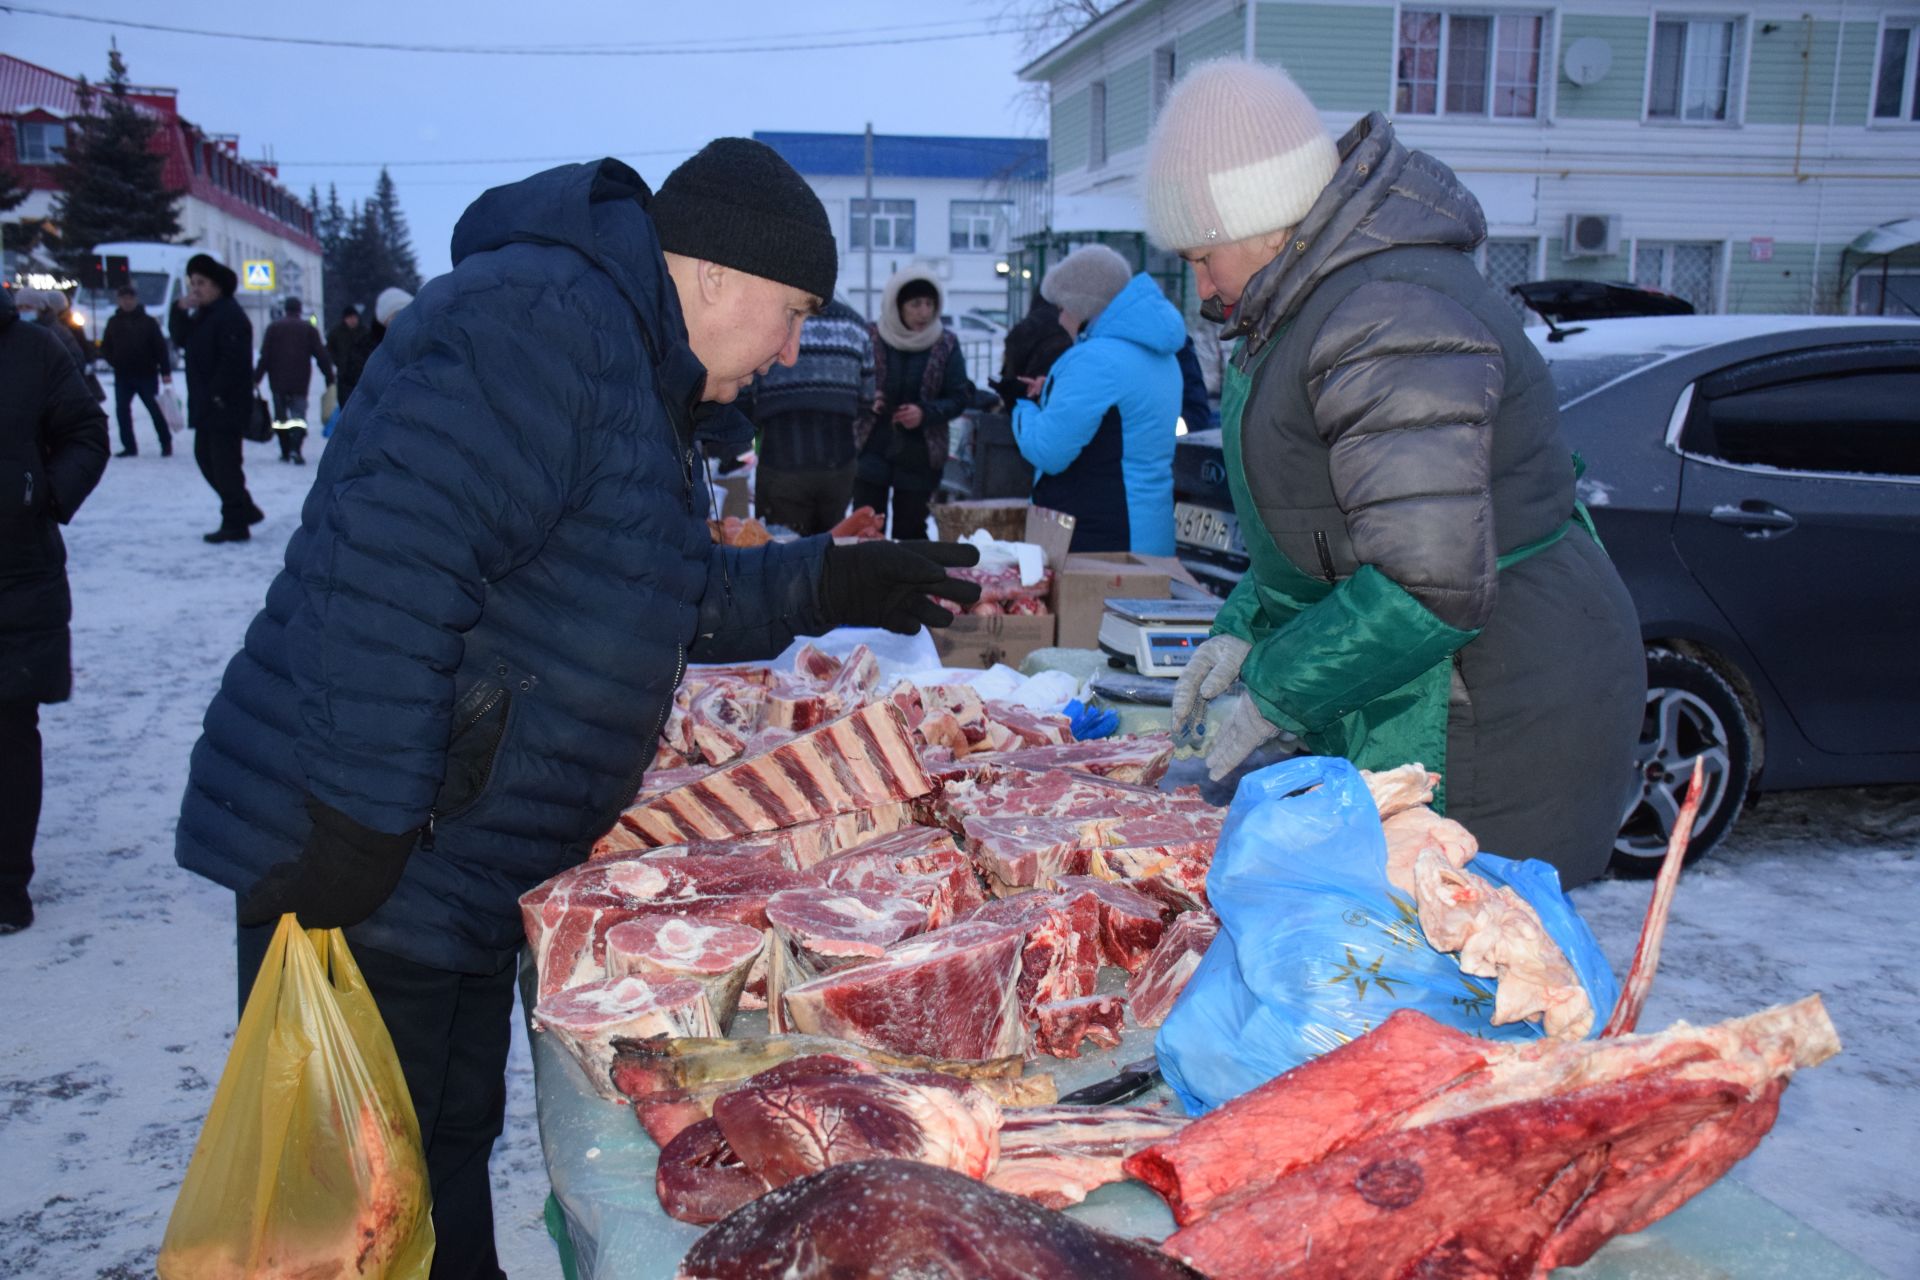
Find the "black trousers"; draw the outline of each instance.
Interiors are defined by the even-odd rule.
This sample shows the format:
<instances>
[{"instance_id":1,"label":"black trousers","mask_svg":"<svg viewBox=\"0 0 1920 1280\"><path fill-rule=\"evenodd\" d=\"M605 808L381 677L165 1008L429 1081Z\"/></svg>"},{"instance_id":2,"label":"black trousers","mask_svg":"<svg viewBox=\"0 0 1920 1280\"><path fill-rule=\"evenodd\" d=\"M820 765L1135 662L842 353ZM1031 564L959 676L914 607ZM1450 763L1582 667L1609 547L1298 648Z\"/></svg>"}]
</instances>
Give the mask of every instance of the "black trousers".
<instances>
[{"instance_id":1,"label":"black trousers","mask_svg":"<svg viewBox=\"0 0 1920 1280\"><path fill-rule=\"evenodd\" d=\"M221 500L221 528L236 530L247 529L253 505L245 483L243 459L243 439L238 431L202 426L195 431L194 456L202 475Z\"/></svg>"},{"instance_id":2,"label":"black trousers","mask_svg":"<svg viewBox=\"0 0 1920 1280\"><path fill-rule=\"evenodd\" d=\"M38 726L38 704L31 700L0 700L0 923L24 925L32 918L28 888L34 870L33 849L42 802L42 742Z\"/></svg>"},{"instance_id":3,"label":"black trousers","mask_svg":"<svg viewBox=\"0 0 1920 1280\"><path fill-rule=\"evenodd\" d=\"M891 486L892 517L891 536L895 541L927 540L926 529L932 497L932 489L903 488L896 483ZM869 478L863 474L854 482L852 502L855 507L868 506L879 512L886 511L889 497L889 485Z\"/></svg>"},{"instance_id":4,"label":"black trousers","mask_svg":"<svg viewBox=\"0 0 1920 1280\"><path fill-rule=\"evenodd\" d=\"M354 948L354 955L389 1031L418 1116L432 1192L436 1246L430 1280L505 1280L497 1258L488 1163L493 1145L503 1129L515 972L511 962L499 974L480 976L440 970L369 948ZM273 926L236 929L240 1002L243 1006L273 935Z\"/></svg>"},{"instance_id":5,"label":"black trousers","mask_svg":"<svg viewBox=\"0 0 1920 1280\"><path fill-rule=\"evenodd\" d=\"M131 407L136 394L149 413L163 451L171 451L171 431L157 401L158 375L153 373L142 375L115 371L115 405L119 436L122 449L137 454L137 442L134 434Z\"/></svg>"},{"instance_id":6,"label":"black trousers","mask_svg":"<svg viewBox=\"0 0 1920 1280\"><path fill-rule=\"evenodd\" d=\"M854 486L855 464L850 462L839 468L810 470L790 470L770 469L763 461L757 471L755 493L756 514L763 522L784 526L803 536L827 532L847 514L849 499Z\"/></svg>"},{"instance_id":7,"label":"black trousers","mask_svg":"<svg viewBox=\"0 0 1920 1280\"><path fill-rule=\"evenodd\" d=\"M305 422L310 395L305 390L297 393L272 390L272 413L276 426L274 434L279 444L280 455L283 460L301 455L304 441L308 432L308 426L281 427L276 424L291 420Z\"/></svg>"}]
</instances>

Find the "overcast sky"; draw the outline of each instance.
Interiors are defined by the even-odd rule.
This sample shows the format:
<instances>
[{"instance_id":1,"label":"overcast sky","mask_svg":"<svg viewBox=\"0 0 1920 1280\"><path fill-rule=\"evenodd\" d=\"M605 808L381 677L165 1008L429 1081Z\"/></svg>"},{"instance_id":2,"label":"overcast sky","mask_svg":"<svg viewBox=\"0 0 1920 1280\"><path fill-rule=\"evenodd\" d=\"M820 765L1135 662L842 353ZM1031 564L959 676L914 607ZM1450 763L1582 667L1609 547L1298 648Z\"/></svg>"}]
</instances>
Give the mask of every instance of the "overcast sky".
<instances>
[{"instance_id":1,"label":"overcast sky","mask_svg":"<svg viewBox=\"0 0 1920 1280\"><path fill-rule=\"evenodd\" d=\"M869 120L878 133L1042 136L1046 122L1023 101L1015 70L1027 60L1024 36L1008 30L996 0L953 0L940 4L844 0L682 0L678 3L499 0L344 0L269 6L243 0L34 0L31 8L240 34L413 44L612 49L726 48L725 54L652 56L482 56L276 44L94 24L0 10L0 49L68 75L104 76L108 41L116 37L134 82L176 87L183 116L210 132L239 134L244 157L276 156L283 181L298 195L336 183L343 203L368 196L383 162L391 165L424 274L445 271L452 228L464 207L484 189L565 162L615 154L655 184L708 138L762 129L859 133ZM859 41L897 41L868 47L797 49L796 44Z\"/></svg>"}]
</instances>

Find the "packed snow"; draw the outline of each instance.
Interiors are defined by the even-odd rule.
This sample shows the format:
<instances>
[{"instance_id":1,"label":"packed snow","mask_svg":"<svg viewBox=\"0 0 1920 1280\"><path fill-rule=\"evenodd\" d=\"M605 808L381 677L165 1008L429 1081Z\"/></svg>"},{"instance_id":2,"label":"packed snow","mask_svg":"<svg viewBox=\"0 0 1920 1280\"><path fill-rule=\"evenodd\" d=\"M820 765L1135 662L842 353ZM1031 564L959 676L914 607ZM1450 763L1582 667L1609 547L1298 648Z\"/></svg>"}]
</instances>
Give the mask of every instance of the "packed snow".
<instances>
[{"instance_id":1,"label":"packed snow","mask_svg":"<svg viewBox=\"0 0 1920 1280\"><path fill-rule=\"evenodd\" d=\"M314 470L277 463L273 445L247 445L249 484L268 517L249 544L208 547L198 536L216 525L216 505L190 459L191 435L165 460L142 421L140 457L116 461L68 534L75 603L75 698L43 712L48 787L37 852L36 925L0 942L8 1025L0 1056L0 1276L151 1277L160 1237L222 1067L235 1016L232 895L174 866L172 834L189 753L205 706L276 568ZM1920 786L1770 796L1744 817L1727 847L1685 877L1644 1029L1682 1018L1703 1023L1822 990L1847 1051L1793 1084L1774 1133L1735 1176L1888 1274L1907 1273L1920 1249L1920 1203L1913 1153L1920 1150L1920 1069L1913 1058L1920 990L1904 949L1920 913ZM534 1119L530 1063L517 1019L506 1130L492 1161L502 1265L517 1280L561 1275L541 1218L547 1190ZM1644 883L1604 882L1575 895L1618 969L1629 959L1648 892Z\"/></svg>"}]
</instances>

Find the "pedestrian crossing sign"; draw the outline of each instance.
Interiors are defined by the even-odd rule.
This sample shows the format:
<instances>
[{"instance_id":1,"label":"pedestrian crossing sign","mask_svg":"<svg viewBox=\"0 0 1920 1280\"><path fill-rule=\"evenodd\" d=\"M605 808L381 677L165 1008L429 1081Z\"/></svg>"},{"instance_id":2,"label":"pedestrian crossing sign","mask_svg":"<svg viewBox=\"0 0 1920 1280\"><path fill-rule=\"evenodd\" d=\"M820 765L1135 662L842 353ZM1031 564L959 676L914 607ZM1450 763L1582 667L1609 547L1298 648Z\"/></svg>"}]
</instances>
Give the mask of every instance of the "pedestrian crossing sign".
<instances>
[{"instance_id":1,"label":"pedestrian crossing sign","mask_svg":"<svg viewBox=\"0 0 1920 1280\"><path fill-rule=\"evenodd\" d=\"M243 264L243 278L244 288L253 291L272 291L275 287L275 263L271 260L246 260Z\"/></svg>"}]
</instances>

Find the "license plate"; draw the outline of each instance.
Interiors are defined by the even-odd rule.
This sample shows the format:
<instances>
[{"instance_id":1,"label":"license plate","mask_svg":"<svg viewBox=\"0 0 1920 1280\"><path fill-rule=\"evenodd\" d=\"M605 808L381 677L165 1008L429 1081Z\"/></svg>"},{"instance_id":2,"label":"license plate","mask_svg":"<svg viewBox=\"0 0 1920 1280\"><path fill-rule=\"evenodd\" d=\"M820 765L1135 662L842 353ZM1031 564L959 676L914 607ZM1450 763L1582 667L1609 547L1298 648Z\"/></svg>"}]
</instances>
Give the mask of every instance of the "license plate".
<instances>
[{"instance_id":1,"label":"license plate","mask_svg":"<svg viewBox=\"0 0 1920 1280\"><path fill-rule=\"evenodd\" d=\"M1176 503L1176 541L1186 545L1218 551L1244 553L1245 547L1240 535L1236 517L1232 514L1188 503Z\"/></svg>"}]
</instances>

